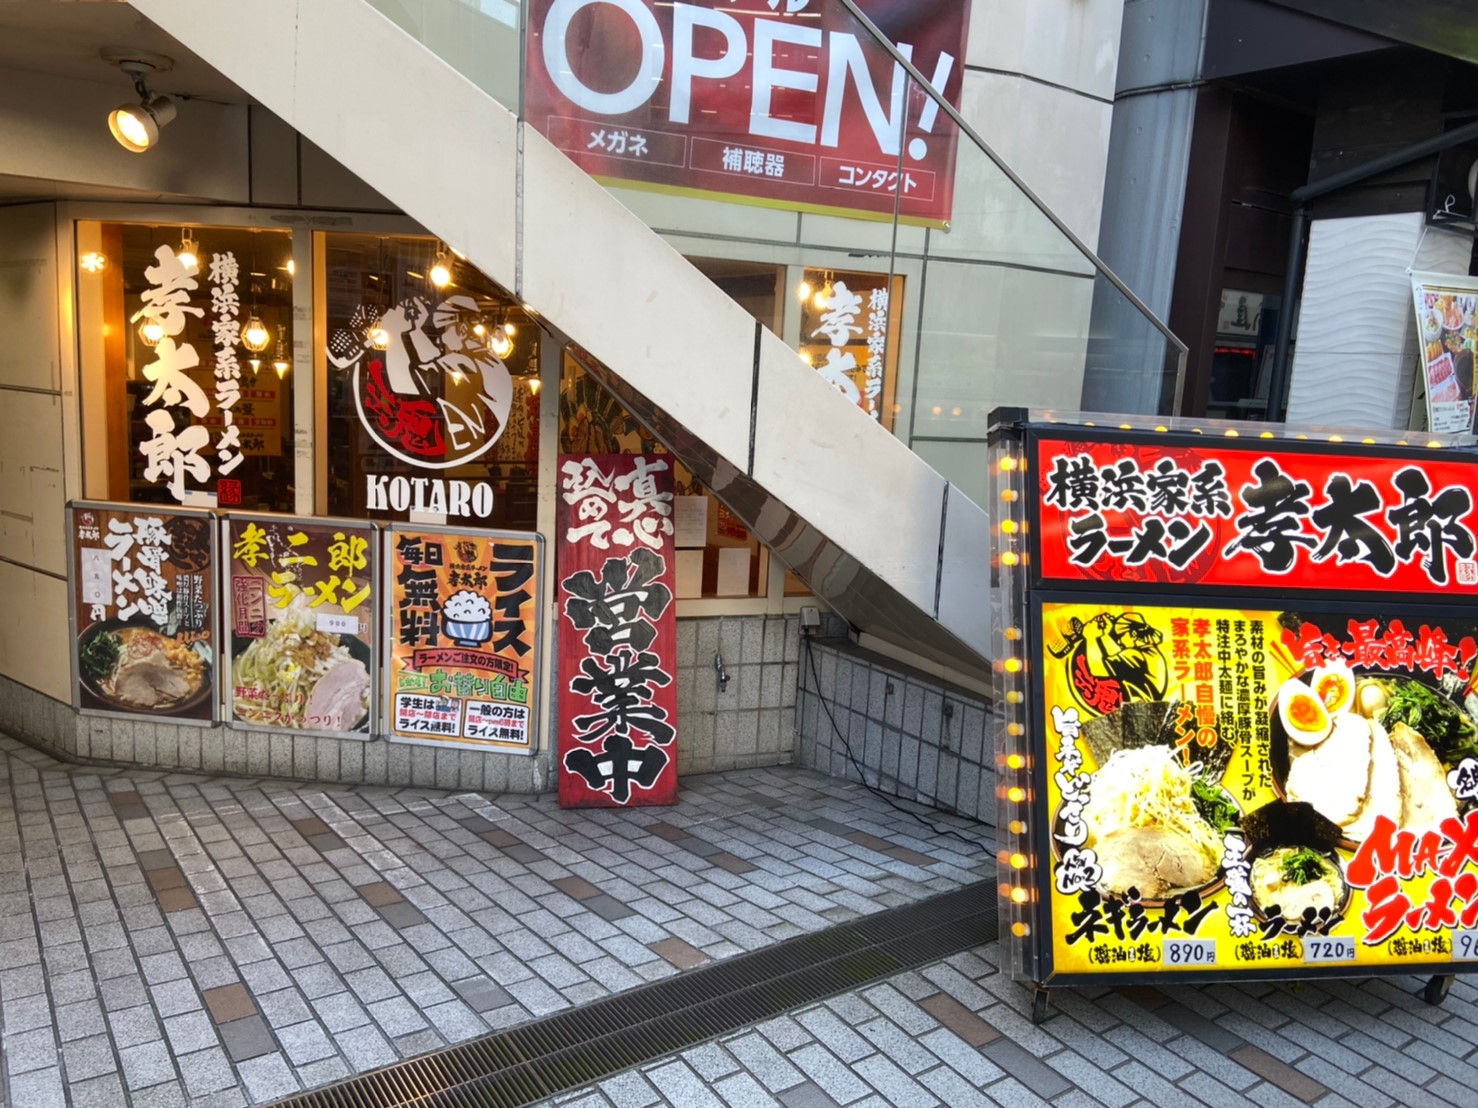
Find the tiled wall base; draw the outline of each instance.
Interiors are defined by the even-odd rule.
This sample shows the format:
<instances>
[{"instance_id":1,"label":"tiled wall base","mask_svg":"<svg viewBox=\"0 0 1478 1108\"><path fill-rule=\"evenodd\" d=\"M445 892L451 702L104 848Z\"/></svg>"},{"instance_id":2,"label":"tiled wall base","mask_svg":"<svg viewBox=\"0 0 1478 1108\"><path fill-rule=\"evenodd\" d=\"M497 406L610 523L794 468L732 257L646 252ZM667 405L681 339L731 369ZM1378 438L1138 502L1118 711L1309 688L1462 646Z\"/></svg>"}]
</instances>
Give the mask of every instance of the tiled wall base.
<instances>
[{"instance_id":1,"label":"tiled wall base","mask_svg":"<svg viewBox=\"0 0 1478 1108\"><path fill-rule=\"evenodd\" d=\"M868 783L884 792L995 824L997 779L994 769L994 737L989 706L983 699L899 663L858 648L844 639L816 638L809 644L815 665L814 676L804 643L801 648L798 725L800 734L797 762L830 775L859 779L837 730L846 740Z\"/></svg>"},{"instance_id":2,"label":"tiled wall base","mask_svg":"<svg viewBox=\"0 0 1478 1108\"><path fill-rule=\"evenodd\" d=\"M79 715L69 706L0 675L0 730L45 748L62 758L252 776L492 792L538 793L554 788L553 761L547 751L534 757L360 740L185 726L165 722ZM793 762L796 743L795 716L799 630L797 617L719 617L678 621L678 689L679 767L682 775ZM713 660L718 652L729 677L727 691L718 692Z\"/></svg>"}]
</instances>

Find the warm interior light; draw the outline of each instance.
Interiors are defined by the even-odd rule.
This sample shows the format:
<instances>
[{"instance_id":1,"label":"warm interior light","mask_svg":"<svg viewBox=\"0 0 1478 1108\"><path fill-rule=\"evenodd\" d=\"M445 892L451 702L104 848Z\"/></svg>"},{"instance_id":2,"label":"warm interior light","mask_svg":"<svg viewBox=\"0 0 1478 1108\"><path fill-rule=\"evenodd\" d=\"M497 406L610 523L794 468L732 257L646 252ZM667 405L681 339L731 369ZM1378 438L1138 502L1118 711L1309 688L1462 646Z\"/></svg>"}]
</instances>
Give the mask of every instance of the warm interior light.
<instances>
[{"instance_id":1,"label":"warm interior light","mask_svg":"<svg viewBox=\"0 0 1478 1108\"><path fill-rule=\"evenodd\" d=\"M371 345L374 349L383 351L388 348L390 341L389 333L383 328L377 325L369 331L368 336Z\"/></svg>"},{"instance_id":2,"label":"warm interior light","mask_svg":"<svg viewBox=\"0 0 1478 1108\"><path fill-rule=\"evenodd\" d=\"M105 271L107 264L107 257L99 251L90 251L83 254L79 259L79 267L84 271L91 274L97 274Z\"/></svg>"},{"instance_id":3,"label":"warm interior light","mask_svg":"<svg viewBox=\"0 0 1478 1108\"><path fill-rule=\"evenodd\" d=\"M489 348L500 359L505 358L510 354L513 348L513 341L502 328L495 329L489 342Z\"/></svg>"},{"instance_id":4,"label":"warm interior light","mask_svg":"<svg viewBox=\"0 0 1478 1108\"><path fill-rule=\"evenodd\" d=\"M531 395L537 396L541 387L541 380L537 377L530 377L528 384L528 388Z\"/></svg>"},{"instance_id":5,"label":"warm interior light","mask_svg":"<svg viewBox=\"0 0 1478 1108\"><path fill-rule=\"evenodd\" d=\"M813 294L814 290L812 285L807 280L803 280L798 284L796 292L798 299L802 301L808 300Z\"/></svg>"},{"instance_id":6,"label":"warm interior light","mask_svg":"<svg viewBox=\"0 0 1478 1108\"><path fill-rule=\"evenodd\" d=\"M475 324L472 329L474 334L475 335L480 338L485 337L487 333L487 329L483 323L480 322Z\"/></svg>"},{"instance_id":7,"label":"warm interior light","mask_svg":"<svg viewBox=\"0 0 1478 1108\"><path fill-rule=\"evenodd\" d=\"M188 229L182 231L182 243L176 254L179 261L188 269L198 269L199 265L198 251L198 245L191 235Z\"/></svg>"},{"instance_id":8,"label":"warm interior light","mask_svg":"<svg viewBox=\"0 0 1478 1108\"><path fill-rule=\"evenodd\" d=\"M449 259L444 251L439 251L428 273L428 278L435 288L444 288L452 282L452 274Z\"/></svg>"},{"instance_id":9,"label":"warm interior light","mask_svg":"<svg viewBox=\"0 0 1478 1108\"><path fill-rule=\"evenodd\" d=\"M271 337L265 325L254 310L241 332L241 342L250 352L259 353L265 350L271 341Z\"/></svg>"},{"instance_id":10,"label":"warm interior light","mask_svg":"<svg viewBox=\"0 0 1478 1108\"><path fill-rule=\"evenodd\" d=\"M510 337L515 336L518 330L513 322L504 322L502 328L505 333Z\"/></svg>"},{"instance_id":11,"label":"warm interior light","mask_svg":"<svg viewBox=\"0 0 1478 1108\"><path fill-rule=\"evenodd\" d=\"M279 323L275 355L273 366L280 380L284 378L291 366L291 362L287 355L285 339L285 325Z\"/></svg>"},{"instance_id":12,"label":"warm interior light","mask_svg":"<svg viewBox=\"0 0 1478 1108\"><path fill-rule=\"evenodd\" d=\"M109 128L116 141L130 152L141 153L150 149L158 142L161 128L174 119L177 112L175 104L168 96L152 96L143 102L121 105L110 113L108 118Z\"/></svg>"},{"instance_id":13,"label":"warm interior light","mask_svg":"<svg viewBox=\"0 0 1478 1108\"><path fill-rule=\"evenodd\" d=\"M165 330L162 324L156 319L146 317L138 328L138 337L148 348L154 348L165 335Z\"/></svg>"}]
</instances>

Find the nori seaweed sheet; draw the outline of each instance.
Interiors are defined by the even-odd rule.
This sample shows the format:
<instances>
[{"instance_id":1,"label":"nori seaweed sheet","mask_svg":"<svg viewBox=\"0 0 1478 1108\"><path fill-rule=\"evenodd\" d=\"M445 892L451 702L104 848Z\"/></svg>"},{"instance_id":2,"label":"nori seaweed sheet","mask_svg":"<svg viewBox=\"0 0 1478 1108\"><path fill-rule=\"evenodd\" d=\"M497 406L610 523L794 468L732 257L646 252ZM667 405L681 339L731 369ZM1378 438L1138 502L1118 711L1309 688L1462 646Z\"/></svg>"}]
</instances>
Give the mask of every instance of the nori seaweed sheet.
<instances>
[{"instance_id":1,"label":"nori seaweed sheet","mask_svg":"<svg viewBox=\"0 0 1478 1108\"><path fill-rule=\"evenodd\" d=\"M1175 725L1179 701L1129 701L1108 715L1095 718L1083 726L1082 735L1092 753L1100 768L1116 750L1141 748L1154 745L1176 746L1178 740ZM1206 767L1202 777L1220 782L1233 755L1230 744L1219 739L1212 747L1192 745L1188 749L1190 758Z\"/></svg>"}]
</instances>

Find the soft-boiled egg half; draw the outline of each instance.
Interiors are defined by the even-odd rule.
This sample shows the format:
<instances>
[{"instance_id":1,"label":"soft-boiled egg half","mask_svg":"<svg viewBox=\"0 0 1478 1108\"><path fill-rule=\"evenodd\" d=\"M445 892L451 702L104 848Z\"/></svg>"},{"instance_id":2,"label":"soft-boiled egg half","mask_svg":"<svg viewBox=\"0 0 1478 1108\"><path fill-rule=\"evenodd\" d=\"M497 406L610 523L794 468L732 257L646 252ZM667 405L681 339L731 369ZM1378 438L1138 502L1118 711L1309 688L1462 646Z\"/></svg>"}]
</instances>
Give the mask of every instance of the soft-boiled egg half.
<instances>
[{"instance_id":1,"label":"soft-boiled egg half","mask_svg":"<svg viewBox=\"0 0 1478 1108\"><path fill-rule=\"evenodd\" d=\"M1291 741L1304 746L1316 746L1328 737L1332 729L1331 716L1323 701L1308 684L1296 677L1285 682L1279 691L1278 700L1278 713L1285 733Z\"/></svg>"},{"instance_id":2,"label":"soft-boiled egg half","mask_svg":"<svg viewBox=\"0 0 1478 1108\"><path fill-rule=\"evenodd\" d=\"M1354 702L1356 684L1353 672L1341 662L1334 661L1329 664L1315 669L1310 677L1309 684L1332 718L1349 711Z\"/></svg>"}]
</instances>

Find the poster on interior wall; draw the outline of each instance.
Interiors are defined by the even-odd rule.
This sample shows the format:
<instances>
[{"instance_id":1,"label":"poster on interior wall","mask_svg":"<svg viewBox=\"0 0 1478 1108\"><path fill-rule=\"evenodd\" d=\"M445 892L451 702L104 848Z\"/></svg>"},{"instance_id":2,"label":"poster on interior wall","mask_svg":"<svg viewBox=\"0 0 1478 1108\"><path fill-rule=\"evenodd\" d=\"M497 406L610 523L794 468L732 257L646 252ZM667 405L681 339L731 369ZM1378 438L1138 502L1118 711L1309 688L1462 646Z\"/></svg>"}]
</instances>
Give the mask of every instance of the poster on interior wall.
<instances>
[{"instance_id":1,"label":"poster on interior wall","mask_svg":"<svg viewBox=\"0 0 1478 1108\"><path fill-rule=\"evenodd\" d=\"M898 306L902 301L903 277L893 277L890 293L888 275L849 271L807 270L801 288L803 294L800 354L830 386L890 431L893 427L893 394L896 384L889 368L896 364L898 341Z\"/></svg>"},{"instance_id":2,"label":"poster on interior wall","mask_svg":"<svg viewBox=\"0 0 1478 1108\"><path fill-rule=\"evenodd\" d=\"M374 526L360 522L233 514L222 522L222 545L226 569L223 644L228 652L224 719L235 726L370 738L374 711L374 678L378 671L375 641L378 585L376 532Z\"/></svg>"},{"instance_id":3,"label":"poster on interior wall","mask_svg":"<svg viewBox=\"0 0 1478 1108\"><path fill-rule=\"evenodd\" d=\"M1418 274L1413 276L1413 292L1427 405L1428 429L1437 433L1465 432L1473 426L1475 401L1475 355L1478 351L1478 280L1457 276Z\"/></svg>"},{"instance_id":4,"label":"poster on interior wall","mask_svg":"<svg viewBox=\"0 0 1478 1108\"><path fill-rule=\"evenodd\" d=\"M559 800L562 807L645 806L677 802L677 735L674 492L670 457L651 455L564 455L560 457L560 498L558 507L559 709Z\"/></svg>"},{"instance_id":5,"label":"poster on interior wall","mask_svg":"<svg viewBox=\"0 0 1478 1108\"><path fill-rule=\"evenodd\" d=\"M530 754L536 746L542 536L530 533L400 526L384 530L385 669L383 730L391 741Z\"/></svg>"},{"instance_id":6,"label":"poster on interior wall","mask_svg":"<svg viewBox=\"0 0 1478 1108\"><path fill-rule=\"evenodd\" d=\"M85 713L161 718L183 723L210 724L217 718L217 697L216 528L210 513L169 508L77 501L68 506L68 534L70 546L74 706Z\"/></svg>"},{"instance_id":7,"label":"poster on interior wall","mask_svg":"<svg viewBox=\"0 0 1478 1108\"><path fill-rule=\"evenodd\" d=\"M673 4L657 0L531 0L527 38L526 118L587 173L607 183L796 210L892 220L895 208L906 222L947 227L951 217L958 129L840 5L816 0L761 0L737 7L728 0ZM860 7L956 108L960 103L970 0L860 0Z\"/></svg>"}]
</instances>

